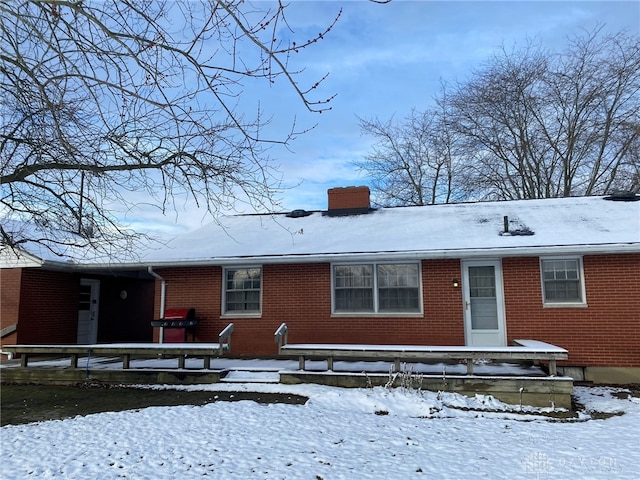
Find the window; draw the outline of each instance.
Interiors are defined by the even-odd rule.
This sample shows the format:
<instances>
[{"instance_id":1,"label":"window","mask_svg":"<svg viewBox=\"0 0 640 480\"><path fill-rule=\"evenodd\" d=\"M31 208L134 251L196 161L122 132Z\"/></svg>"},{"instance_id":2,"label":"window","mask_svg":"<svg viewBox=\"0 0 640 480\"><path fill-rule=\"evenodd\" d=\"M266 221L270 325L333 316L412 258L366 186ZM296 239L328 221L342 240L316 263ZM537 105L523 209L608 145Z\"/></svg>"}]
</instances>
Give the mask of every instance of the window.
<instances>
[{"instance_id":1,"label":"window","mask_svg":"<svg viewBox=\"0 0 640 480\"><path fill-rule=\"evenodd\" d=\"M543 292L543 300L545 304L584 304L584 290L581 259L577 258L567 258L563 259L541 259L541 265Z\"/></svg>"},{"instance_id":2,"label":"window","mask_svg":"<svg viewBox=\"0 0 640 480\"><path fill-rule=\"evenodd\" d=\"M335 312L373 312L373 265L341 265L334 267L334 290Z\"/></svg>"},{"instance_id":3,"label":"window","mask_svg":"<svg viewBox=\"0 0 640 480\"><path fill-rule=\"evenodd\" d=\"M251 314L260 313L261 309L261 267L254 267L252 268L228 268L224 270L224 297L223 314Z\"/></svg>"},{"instance_id":4,"label":"window","mask_svg":"<svg viewBox=\"0 0 640 480\"><path fill-rule=\"evenodd\" d=\"M335 313L420 313L421 309L420 292L420 269L418 263L411 263L393 264L382 263L374 264L333 265L333 296Z\"/></svg>"}]
</instances>

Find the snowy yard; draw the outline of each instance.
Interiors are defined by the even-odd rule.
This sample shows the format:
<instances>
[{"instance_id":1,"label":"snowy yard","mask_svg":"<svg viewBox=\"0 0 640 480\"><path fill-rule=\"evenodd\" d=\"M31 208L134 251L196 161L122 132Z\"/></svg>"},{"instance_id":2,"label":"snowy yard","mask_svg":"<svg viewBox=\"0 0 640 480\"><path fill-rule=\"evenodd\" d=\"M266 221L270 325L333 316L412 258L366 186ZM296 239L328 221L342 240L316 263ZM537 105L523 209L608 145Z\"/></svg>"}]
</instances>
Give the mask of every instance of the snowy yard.
<instances>
[{"instance_id":1,"label":"snowy yard","mask_svg":"<svg viewBox=\"0 0 640 480\"><path fill-rule=\"evenodd\" d=\"M640 460L640 400L620 389L576 387L576 395L585 408L578 417L563 421L542 416L540 410L505 405L487 397L466 398L458 395L398 389L346 389L309 385L248 384L241 383L174 387L191 390L282 392L309 396L307 405L261 404L250 401L212 403L204 406L156 407L1 428L0 478L4 480L38 478L85 479L175 479L198 478L233 479L424 479L428 478L637 479ZM605 419L596 419L595 411L618 414Z\"/></svg>"}]
</instances>

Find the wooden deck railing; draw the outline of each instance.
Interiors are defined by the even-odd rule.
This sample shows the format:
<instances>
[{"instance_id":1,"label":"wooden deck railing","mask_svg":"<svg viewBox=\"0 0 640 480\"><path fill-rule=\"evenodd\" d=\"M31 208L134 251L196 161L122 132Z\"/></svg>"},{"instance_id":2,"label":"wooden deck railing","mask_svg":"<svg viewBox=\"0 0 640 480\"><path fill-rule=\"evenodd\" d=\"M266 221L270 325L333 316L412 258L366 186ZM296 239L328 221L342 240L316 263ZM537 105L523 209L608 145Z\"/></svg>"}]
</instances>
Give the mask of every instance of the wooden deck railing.
<instances>
[{"instance_id":1,"label":"wooden deck railing","mask_svg":"<svg viewBox=\"0 0 640 480\"><path fill-rule=\"evenodd\" d=\"M3 338L9 335L17 330L17 324L12 324L6 327L5 327L0 330L0 338Z\"/></svg>"},{"instance_id":2,"label":"wooden deck railing","mask_svg":"<svg viewBox=\"0 0 640 480\"><path fill-rule=\"evenodd\" d=\"M514 340L515 346L495 347L448 346L403 345L324 344L287 344L288 328L284 323L274 332L274 339L278 346L278 351L280 355L299 358L299 370L305 370L305 363L308 358L327 359L327 370L333 370L333 363L335 359L353 360L380 360L393 361L396 371L400 371L401 362L416 362L435 359L450 360L466 360L468 375L473 375L473 360L483 359L498 360L524 360L547 361L548 365L549 375L553 376L557 375L556 361L568 359L568 351L560 347L535 340Z\"/></svg>"},{"instance_id":3,"label":"wooden deck railing","mask_svg":"<svg viewBox=\"0 0 640 480\"><path fill-rule=\"evenodd\" d=\"M30 355L55 355L70 356L70 368L77 368L79 355L92 356L121 356L124 369L130 369L131 356L156 357L160 355L170 355L177 356L178 368L185 368L185 356L199 357L203 358L205 369L209 369L211 357L222 356L225 352L229 352L231 347L231 337L234 327L232 322L219 333L219 343L148 343L97 344L79 345L2 345L3 353L17 354L21 355L21 366L27 368Z\"/></svg>"}]
</instances>

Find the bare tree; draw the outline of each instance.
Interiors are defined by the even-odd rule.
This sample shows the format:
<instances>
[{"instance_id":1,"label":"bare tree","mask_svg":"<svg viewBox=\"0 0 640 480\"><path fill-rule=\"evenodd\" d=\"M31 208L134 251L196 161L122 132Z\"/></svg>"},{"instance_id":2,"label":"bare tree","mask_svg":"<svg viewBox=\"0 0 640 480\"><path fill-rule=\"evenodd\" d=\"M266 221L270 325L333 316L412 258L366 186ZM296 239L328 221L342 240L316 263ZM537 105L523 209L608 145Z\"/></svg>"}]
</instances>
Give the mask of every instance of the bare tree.
<instances>
[{"instance_id":1,"label":"bare tree","mask_svg":"<svg viewBox=\"0 0 640 480\"><path fill-rule=\"evenodd\" d=\"M604 194L616 190L640 191L640 37L622 32L605 36L601 27L570 38L566 50L552 54L531 41L522 49L507 50L503 48L490 58L465 81L443 87L434 107L420 113L414 110L404 121L359 120L362 130L378 139L371 152L356 165L370 177L373 190L382 203L397 205L417 205L479 199L523 199Z\"/></svg>"},{"instance_id":2,"label":"bare tree","mask_svg":"<svg viewBox=\"0 0 640 480\"><path fill-rule=\"evenodd\" d=\"M537 96L538 85L546 68L545 56L527 54L522 57L512 57L504 51L489 60L487 69L476 71L470 81L459 85L451 100L451 112L454 128L464 136L469 159L469 167L474 172L470 179L477 190L484 191L486 197L501 198L535 198L542 195L545 187L543 158L545 152L540 152L539 131L531 111L539 100Z\"/></svg>"},{"instance_id":3,"label":"bare tree","mask_svg":"<svg viewBox=\"0 0 640 480\"><path fill-rule=\"evenodd\" d=\"M377 139L370 153L354 164L370 178L376 203L388 206L407 205L423 205L439 203L448 203L457 198L459 194L455 180L457 159L455 134L448 125L446 105L443 101L438 108L422 112L414 110L402 122L389 121L383 122L376 118L371 120L359 119L361 130Z\"/></svg>"},{"instance_id":4,"label":"bare tree","mask_svg":"<svg viewBox=\"0 0 640 480\"><path fill-rule=\"evenodd\" d=\"M453 124L458 132L465 136L475 187L483 192L483 198L516 199L602 194L614 189L634 189L633 179L638 167L633 148L640 134L640 45L638 37L621 33L603 36L601 28L570 39L568 49L558 54L551 54L532 44L521 50L509 52L503 49L474 74L470 81L458 84L451 101Z\"/></svg>"},{"instance_id":5,"label":"bare tree","mask_svg":"<svg viewBox=\"0 0 640 480\"><path fill-rule=\"evenodd\" d=\"M0 242L14 247L28 241L42 242L59 255L67 244L100 246L133 233L120 226L118 215L132 206L131 194L166 211L177 196L189 196L212 214L240 199L256 206L267 204L278 185L278 175L265 153L272 143L289 143L299 133L294 126L277 138L265 138L262 133L266 121L262 111L249 115L240 103L245 89L255 81L287 84L310 112L327 110L331 98L313 98L321 79L307 86L300 84L298 72L289 67L290 57L318 41L331 30L339 16L314 38L296 39L285 18L286 5L279 2L256 3L232 0L191 1L127 0L91 2L80 0L26 0L0 3L1 54L0 59L0 108L3 116L0 131L0 213L4 219L0 231ZM62 231L76 232L73 237L51 233ZM33 228L26 230L13 227L26 222Z\"/></svg>"},{"instance_id":6,"label":"bare tree","mask_svg":"<svg viewBox=\"0 0 640 480\"><path fill-rule=\"evenodd\" d=\"M634 186L627 181L629 173L638 170L637 158L633 161L629 152L640 136L640 38L620 34L601 37L599 29L571 39L568 50L560 55L546 78L545 90L554 122L549 122L550 115L537 119L544 130L544 138L553 148L554 157L562 167L560 194L566 196L576 193L583 195L601 194L614 189L630 189Z\"/></svg>"}]
</instances>

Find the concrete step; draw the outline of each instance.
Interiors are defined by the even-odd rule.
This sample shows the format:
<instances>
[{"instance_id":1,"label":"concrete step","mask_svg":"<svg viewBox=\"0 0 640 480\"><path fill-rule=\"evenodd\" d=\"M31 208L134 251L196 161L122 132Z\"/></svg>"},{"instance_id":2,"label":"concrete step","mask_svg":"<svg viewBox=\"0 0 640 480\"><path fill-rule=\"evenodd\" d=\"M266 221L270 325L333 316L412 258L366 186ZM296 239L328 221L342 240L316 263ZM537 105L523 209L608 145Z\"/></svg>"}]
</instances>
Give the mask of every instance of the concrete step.
<instances>
[{"instance_id":1,"label":"concrete step","mask_svg":"<svg viewBox=\"0 0 640 480\"><path fill-rule=\"evenodd\" d=\"M227 375L221 378L221 382L232 383L279 383L280 377L278 371L270 370L266 371L260 370L230 370Z\"/></svg>"}]
</instances>

